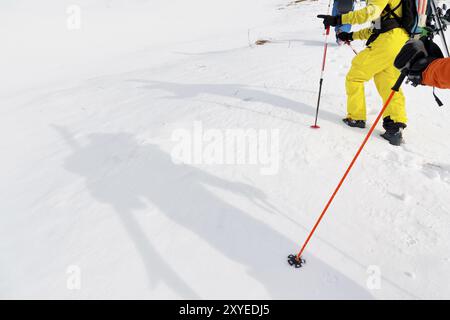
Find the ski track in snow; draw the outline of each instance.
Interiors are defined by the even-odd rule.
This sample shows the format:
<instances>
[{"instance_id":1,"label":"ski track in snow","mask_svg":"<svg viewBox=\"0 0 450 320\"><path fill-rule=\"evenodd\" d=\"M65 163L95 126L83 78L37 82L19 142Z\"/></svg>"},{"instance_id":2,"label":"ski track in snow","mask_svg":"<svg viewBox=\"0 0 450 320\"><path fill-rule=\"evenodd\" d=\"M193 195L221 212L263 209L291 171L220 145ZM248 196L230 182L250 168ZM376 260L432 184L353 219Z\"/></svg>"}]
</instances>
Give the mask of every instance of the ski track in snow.
<instances>
[{"instance_id":1,"label":"ski track in snow","mask_svg":"<svg viewBox=\"0 0 450 320\"><path fill-rule=\"evenodd\" d=\"M305 252L307 263L302 270L291 269L286 262L287 255L296 252L312 226L367 131L347 128L340 120L345 114L345 76L354 54L350 48L335 46L331 35L319 122L322 128L316 131L309 129L314 117L324 38L315 15L326 10L326 2L308 2L278 10L279 1L266 0L258 9L265 20L234 31L237 39L227 35L163 45L154 50L150 45L120 58L137 61L133 67L118 66L105 73L83 76L73 83L38 87L1 97L0 131L2 156L0 192L2 196L0 232L0 298L109 298L314 299L409 299L450 298L450 288L446 277L450 268L449 231L450 151L445 137L450 117L448 110L435 108L431 92L425 88L405 88L410 122L406 135L407 144L399 148L392 147L379 137L382 127L377 129ZM205 128L280 129L280 170L276 176L263 176L255 166L177 165L171 161L172 131L181 128L191 129L195 121L201 121ZM82 274L81 290L67 290L68 266L79 266ZM366 89L370 121L374 120L381 105L372 83ZM381 271L381 287L373 290L369 284L373 265ZM261 36L275 41L263 46L248 46ZM137 68L147 53L156 59ZM450 94L440 91L441 99L449 101ZM355 48L362 51L363 43L355 43Z\"/></svg>"}]
</instances>

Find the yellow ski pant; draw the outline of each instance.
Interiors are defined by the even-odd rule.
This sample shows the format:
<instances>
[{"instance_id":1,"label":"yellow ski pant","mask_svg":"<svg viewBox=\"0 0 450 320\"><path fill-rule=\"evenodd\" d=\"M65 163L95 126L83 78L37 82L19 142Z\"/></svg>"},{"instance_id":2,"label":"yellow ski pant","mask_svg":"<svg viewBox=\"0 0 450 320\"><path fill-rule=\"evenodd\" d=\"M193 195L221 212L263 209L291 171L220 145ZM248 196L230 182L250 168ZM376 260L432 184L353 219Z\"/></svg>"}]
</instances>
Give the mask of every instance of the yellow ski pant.
<instances>
[{"instance_id":1,"label":"yellow ski pant","mask_svg":"<svg viewBox=\"0 0 450 320\"><path fill-rule=\"evenodd\" d=\"M351 68L347 75L346 80L347 105L348 117L355 120L366 120L366 105L364 89L364 83L373 78L379 94L385 104L391 92L391 89L401 73L394 67L394 60L400 50L408 39L407 33L402 28L397 28L380 35L372 44L361 52L353 59ZM395 94L390 104L383 115L383 117L389 116L395 122L407 123L407 117L405 107L405 99L402 90Z\"/></svg>"}]
</instances>

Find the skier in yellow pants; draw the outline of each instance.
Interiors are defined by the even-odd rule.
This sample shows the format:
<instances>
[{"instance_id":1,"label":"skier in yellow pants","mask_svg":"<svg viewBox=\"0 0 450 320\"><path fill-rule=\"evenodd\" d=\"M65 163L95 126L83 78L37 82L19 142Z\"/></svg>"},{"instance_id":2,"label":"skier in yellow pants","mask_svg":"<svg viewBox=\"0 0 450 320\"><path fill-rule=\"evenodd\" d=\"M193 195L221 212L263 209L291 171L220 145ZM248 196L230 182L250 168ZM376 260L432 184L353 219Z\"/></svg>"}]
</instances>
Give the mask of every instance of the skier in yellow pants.
<instances>
[{"instance_id":1,"label":"skier in yellow pants","mask_svg":"<svg viewBox=\"0 0 450 320\"><path fill-rule=\"evenodd\" d=\"M351 68L346 77L347 107L348 116L342 120L351 127L365 128L366 116L366 106L364 90L364 83L373 78L378 91L384 102L388 99L392 87L401 73L394 66L394 60L408 39L408 34L401 26L402 9L401 0L368 0L367 7L339 16L319 15L323 20L325 27L341 24L362 24L372 20L372 27L349 33L345 32L338 34L338 38L345 42L356 40L367 40L367 48L361 52L353 59ZM400 145L402 141L402 130L406 128L407 118L405 108L405 99L401 90L392 100L383 117L383 126L386 131L382 136L394 145Z\"/></svg>"}]
</instances>

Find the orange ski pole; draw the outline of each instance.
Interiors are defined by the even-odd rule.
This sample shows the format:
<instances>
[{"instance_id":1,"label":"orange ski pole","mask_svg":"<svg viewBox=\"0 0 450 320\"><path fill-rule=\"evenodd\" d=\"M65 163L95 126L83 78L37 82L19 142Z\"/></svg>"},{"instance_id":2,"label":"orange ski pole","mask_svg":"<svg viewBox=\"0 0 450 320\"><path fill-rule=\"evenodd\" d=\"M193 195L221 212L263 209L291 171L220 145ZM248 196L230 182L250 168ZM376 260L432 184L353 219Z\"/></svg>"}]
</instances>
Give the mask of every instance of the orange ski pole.
<instances>
[{"instance_id":1,"label":"orange ski pole","mask_svg":"<svg viewBox=\"0 0 450 320\"><path fill-rule=\"evenodd\" d=\"M389 105L395 93L399 91L401 85L407 74L402 73L392 89L391 93L370 129L356 153L351 162L330 198L324 208L318 219L313 227L306 240L303 244L298 254L294 255L293 254L288 256L288 263L296 268L300 268L305 262L302 256L308 244L320 223L331 205L335 197L342 186L361 153L376 127L380 120L383 114Z\"/></svg>"}]
</instances>

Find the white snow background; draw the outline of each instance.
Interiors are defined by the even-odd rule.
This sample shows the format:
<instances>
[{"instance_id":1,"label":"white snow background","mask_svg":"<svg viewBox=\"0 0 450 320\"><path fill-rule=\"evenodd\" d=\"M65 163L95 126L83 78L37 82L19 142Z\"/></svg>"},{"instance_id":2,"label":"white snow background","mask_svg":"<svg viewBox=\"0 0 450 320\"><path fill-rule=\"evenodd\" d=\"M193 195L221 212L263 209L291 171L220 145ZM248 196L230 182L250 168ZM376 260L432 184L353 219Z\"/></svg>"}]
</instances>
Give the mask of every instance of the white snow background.
<instances>
[{"instance_id":1,"label":"white snow background","mask_svg":"<svg viewBox=\"0 0 450 320\"><path fill-rule=\"evenodd\" d=\"M179 299L183 298L234 299L415 299L450 299L450 149L449 144L450 94L440 89L437 93L448 106L437 108L429 88L405 87L409 119L405 146L393 148L378 136L382 129L379 125L307 249L305 267L297 271L286 264L286 256L299 249L367 131L343 126L346 100L344 80L354 54L348 46L339 47L330 39L318 130L310 130L315 110L323 48L323 27L315 15L327 12L327 0L309 1L288 8L283 0L132 0L40 0L3 0L0 4L0 298L100 298ZM174 144L170 137L177 128L191 129L197 120L207 129L249 128L280 131L280 166L277 175L263 176L258 167L249 165L176 165L170 157ZM374 120L382 104L372 83L366 86L370 121ZM66 26L74 5L81 9L81 29L72 30ZM248 45L261 37L275 42L262 46ZM77 270L78 286L70 287L73 270ZM356 41L355 48L362 51L363 43Z\"/></svg>"}]
</instances>

